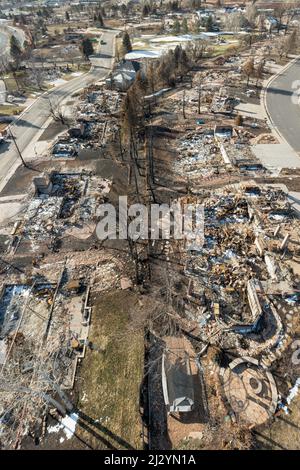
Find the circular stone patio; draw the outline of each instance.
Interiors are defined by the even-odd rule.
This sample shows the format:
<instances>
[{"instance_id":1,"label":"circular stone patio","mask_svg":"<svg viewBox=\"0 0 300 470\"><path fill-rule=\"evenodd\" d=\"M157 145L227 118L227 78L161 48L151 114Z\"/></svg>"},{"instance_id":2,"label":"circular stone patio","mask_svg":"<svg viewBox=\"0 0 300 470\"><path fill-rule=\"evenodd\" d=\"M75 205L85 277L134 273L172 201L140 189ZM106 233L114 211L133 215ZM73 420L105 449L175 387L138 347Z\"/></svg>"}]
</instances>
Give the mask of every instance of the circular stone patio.
<instances>
[{"instance_id":1,"label":"circular stone patio","mask_svg":"<svg viewBox=\"0 0 300 470\"><path fill-rule=\"evenodd\" d=\"M258 425L263 423L269 419L274 413L276 409L278 397L276 385L273 377L271 373L254 359L248 357L244 357L233 360L226 369L221 369L221 375L223 379L223 387L227 402L235 414L237 420L253 425Z\"/></svg>"}]
</instances>

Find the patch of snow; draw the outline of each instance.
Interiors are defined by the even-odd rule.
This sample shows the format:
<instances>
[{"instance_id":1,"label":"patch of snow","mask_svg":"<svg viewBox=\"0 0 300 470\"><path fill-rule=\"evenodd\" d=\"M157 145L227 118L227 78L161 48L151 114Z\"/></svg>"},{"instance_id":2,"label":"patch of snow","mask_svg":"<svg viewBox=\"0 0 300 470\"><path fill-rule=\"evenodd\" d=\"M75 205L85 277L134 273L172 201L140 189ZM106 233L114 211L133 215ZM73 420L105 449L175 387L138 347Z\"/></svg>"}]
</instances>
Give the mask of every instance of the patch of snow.
<instances>
[{"instance_id":1,"label":"patch of snow","mask_svg":"<svg viewBox=\"0 0 300 470\"><path fill-rule=\"evenodd\" d=\"M293 305L297 303L298 303L299 299L299 296L296 294L292 295L288 296L288 295L284 297L285 302L286 302L291 305Z\"/></svg>"},{"instance_id":2,"label":"patch of snow","mask_svg":"<svg viewBox=\"0 0 300 470\"><path fill-rule=\"evenodd\" d=\"M48 434L57 433L64 427L59 423L53 426L49 426L47 430Z\"/></svg>"},{"instance_id":3,"label":"patch of snow","mask_svg":"<svg viewBox=\"0 0 300 470\"><path fill-rule=\"evenodd\" d=\"M57 433L61 431L65 431L64 432L68 441L74 434L76 427L76 425L78 420L78 416L76 413L72 413L69 415L67 415L63 418L62 418L61 422L56 424L56 425L48 427L48 432L49 434L53 433ZM65 440L63 439L65 438L61 438L60 437L60 442L64 442L61 439Z\"/></svg>"},{"instance_id":4,"label":"patch of snow","mask_svg":"<svg viewBox=\"0 0 300 470\"><path fill-rule=\"evenodd\" d=\"M290 404L293 399L297 396L299 387L300 385L300 379L299 377L296 381L294 386L290 389L289 394L287 398L287 403Z\"/></svg>"},{"instance_id":5,"label":"patch of snow","mask_svg":"<svg viewBox=\"0 0 300 470\"><path fill-rule=\"evenodd\" d=\"M163 51L158 52L142 50L135 50L125 55L125 59L130 60L138 59L143 58L159 58L162 54Z\"/></svg>"},{"instance_id":6,"label":"patch of snow","mask_svg":"<svg viewBox=\"0 0 300 470\"><path fill-rule=\"evenodd\" d=\"M164 88L162 89L157 92L150 95L145 96L144 98L145 100L150 99L154 97L158 97L162 95L166 92L172 89L170 88Z\"/></svg>"},{"instance_id":7,"label":"patch of snow","mask_svg":"<svg viewBox=\"0 0 300 470\"><path fill-rule=\"evenodd\" d=\"M134 47L144 47L145 43L140 41L136 41L138 42L134 42Z\"/></svg>"},{"instance_id":8,"label":"patch of snow","mask_svg":"<svg viewBox=\"0 0 300 470\"><path fill-rule=\"evenodd\" d=\"M150 40L150 43L158 43L169 42L173 43L180 42L186 42L191 40L194 38L190 35L183 35L179 36L159 36Z\"/></svg>"},{"instance_id":9,"label":"patch of snow","mask_svg":"<svg viewBox=\"0 0 300 470\"><path fill-rule=\"evenodd\" d=\"M55 79L57 80L53 80L48 82L50 85L57 86L61 85L67 82L66 80L62 79Z\"/></svg>"},{"instance_id":10,"label":"patch of snow","mask_svg":"<svg viewBox=\"0 0 300 470\"><path fill-rule=\"evenodd\" d=\"M227 33L213 32L203 32L203 34L202 32L203 36L208 37L216 37L220 35L221 34L225 34Z\"/></svg>"}]
</instances>

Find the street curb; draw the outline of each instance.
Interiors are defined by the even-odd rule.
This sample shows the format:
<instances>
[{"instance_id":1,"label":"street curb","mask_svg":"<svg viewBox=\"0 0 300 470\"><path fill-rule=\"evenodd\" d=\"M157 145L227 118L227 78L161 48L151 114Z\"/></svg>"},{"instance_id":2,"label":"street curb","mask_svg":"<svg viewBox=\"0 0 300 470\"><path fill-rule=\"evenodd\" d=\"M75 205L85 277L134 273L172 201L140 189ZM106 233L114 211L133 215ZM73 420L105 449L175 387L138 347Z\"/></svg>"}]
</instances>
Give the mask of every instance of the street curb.
<instances>
[{"instance_id":1,"label":"street curb","mask_svg":"<svg viewBox=\"0 0 300 470\"><path fill-rule=\"evenodd\" d=\"M36 104L39 99L47 94L50 94L52 90L53 92L57 90L64 85L64 84L57 87L55 87L51 90L47 91L42 94L35 100L25 109L24 109L20 115L18 115L17 119L12 122L7 126L10 130L12 126L13 126L17 124L20 119L22 119L27 111L29 111L34 104ZM10 167L5 177L1 180L0 181L0 192L3 190L8 182L17 170L22 163L18 161L18 158ZM79 77L83 77L88 75L88 74L92 72L94 67L92 65L90 69L90 70L84 74ZM80 89L78 90L80 91L85 88L84 87ZM62 102L64 101L63 99Z\"/></svg>"},{"instance_id":2,"label":"street curb","mask_svg":"<svg viewBox=\"0 0 300 470\"><path fill-rule=\"evenodd\" d=\"M0 182L0 191L1 193L11 178L15 173L21 164L18 159L10 166L7 173L4 178ZM21 113L14 122L10 123L8 127L12 126L18 122L33 105L37 103L38 100L47 94L52 94L50 93L56 91L66 84L62 84L61 86L55 87L51 90L47 90L47 91L43 93L35 100L25 109ZM115 62L116 54L115 56L116 40L116 35L113 41L113 48L112 65L111 69L107 69L112 71ZM91 67L89 71L81 75L80 78L87 76L93 71L95 67L91 63ZM77 93L86 88L86 86L84 86L75 92ZM62 100L62 103L67 99L72 95ZM77 76L74 80L78 78Z\"/></svg>"},{"instance_id":3,"label":"street curb","mask_svg":"<svg viewBox=\"0 0 300 470\"><path fill-rule=\"evenodd\" d=\"M292 150L292 151L296 153L284 137L276 126L270 114L267 104L267 91L273 81L279 77L288 69L298 60L300 59L300 55L299 55L289 62L278 72L274 75L271 76L263 86L263 89L261 95L261 103L262 103L266 113L268 121L271 126L271 130L275 132L279 138L281 142L287 144Z\"/></svg>"},{"instance_id":4,"label":"street curb","mask_svg":"<svg viewBox=\"0 0 300 470\"><path fill-rule=\"evenodd\" d=\"M49 95L53 92L58 90L64 86L66 84L63 84L58 86L44 92L35 99L28 107L23 110L21 114L17 116L17 119L13 122L11 123L12 125L16 123L20 119L21 119L28 110L41 98L49 94ZM116 40L116 36L115 35L113 42L113 52L112 65L114 65L115 57ZM88 72L84 73L80 76L80 78L82 78L88 75L93 71L95 67L91 64L91 66ZM74 81L75 80L79 77L74 77ZM104 31L101 31L103 37L103 35ZM67 82L65 83L71 83L69 82L71 81ZM83 89L84 87L83 88L79 90L79 91Z\"/></svg>"},{"instance_id":5,"label":"street curb","mask_svg":"<svg viewBox=\"0 0 300 470\"><path fill-rule=\"evenodd\" d=\"M56 87L54 87L50 90L48 90L44 92L40 95L27 107L23 110L21 114L19 114L16 120L11 123L12 125L18 122L18 120L22 118L27 111L41 98L47 95L48 93L49 95L53 92L58 90L64 86L66 84L64 83ZM91 66L90 70L87 72L81 75L80 78L86 76L92 72L93 68L93 66ZM80 77L74 77L74 81L75 80ZM72 82L72 80L68 82L65 82L68 83Z\"/></svg>"}]
</instances>

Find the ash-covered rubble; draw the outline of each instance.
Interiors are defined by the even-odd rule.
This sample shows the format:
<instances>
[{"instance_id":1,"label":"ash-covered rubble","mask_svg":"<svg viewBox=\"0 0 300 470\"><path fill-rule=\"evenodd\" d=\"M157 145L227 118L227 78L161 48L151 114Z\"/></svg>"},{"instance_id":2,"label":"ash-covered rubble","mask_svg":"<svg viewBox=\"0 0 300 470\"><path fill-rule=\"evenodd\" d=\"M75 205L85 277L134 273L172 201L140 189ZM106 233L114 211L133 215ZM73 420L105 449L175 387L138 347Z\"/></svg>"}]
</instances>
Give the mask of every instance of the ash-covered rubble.
<instances>
[{"instance_id":1,"label":"ash-covered rubble","mask_svg":"<svg viewBox=\"0 0 300 470\"><path fill-rule=\"evenodd\" d=\"M221 87L213 96L211 106L211 112L215 113L232 114L234 110L235 106L239 105L239 100L235 98L230 94L229 90L225 87Z\"/></svg>"},{"instance_id":2,"label":"ash-covered rubble","mask_svg":"<svg viewBox=\"0 0 300 470\"><path fill-rule=\"evenodd\" d=\"M261 162L254 154L249 143L253 136L250 132L240 128L235 128L232 137L229 139L218 139L221 153L224 163L236 169L241 173L250 176L251 174L254 176L259 173L262 174L268 174L267 169L263 166Z\"/></svg>"},{"instance_id":3,"label":"ash-covered rubble","mask_svg":"<svg viewBox=\"0 0 300 470\"><path fill-rule=\"evenodd\" d=\"M188 253L182 248L181 252L184 262L184 276L189 280L186 293L181 302L177 297L178 312L185 322L185 326L205 344L215 344L226 350L232 348L239 353L259 358L267 363L272 362L283 353L288 343L288 337L290 330L286 327L289 322L278 310L276 306L280 300L292 309L298 307L300 299L296 298L300 283L296 267L300 257L299 242L299 219L290 204L286 193L275 187L260 186L251 184L232 186L225 189L204 193L202 198L189 199L189 203L194 202L204 204L205 244ZM179 298L183 293L178 293Z\"/></svg>"},{"instance_id":4,"label":"ash-covered rubble","mask_svg":"<svg viewBox=\"0 0 300 470\"><path fill-rule=\"evenodd\" d=\"M12 278L0 276L0 346L3 353L0 357L0 366L4 378L0 392L0 427L1 441L9 442L26 433L37 425L37 421L46 416L49 406L56 406L54 398L57 392L61 398L64 389L73 389L74 381L78 360L85 355L90 320L91 308L88 303L90 290L87 278L81 277L79 272L66 266L64 262L56 263L55 275L50 279L40 275L26 281L21 275L14 285ZM65 406L61 405L62 413Z\"/></svg>"},{"instance_id":5,"label":"ash-covered rubble","mask_svg":"<svg viewBox=\"0 0 300 470\"><path fill-rule=\"evenodd\" d=\"M179 156L174 165L174 169L177 173L186 175L191 178L199 178L200 175L206 176L214 174L214 168L220 166L222 162L219 149L214 140L213 133L194 132L192 133L187 133L181 140L178 149Z\"/></svg>"},{"instance_id":6,"label":"ash-covered rubble","mask_svg":"<svg viewBox=\"0 0 300 470\"><path fill-rule=\"evenodd\" d=\"M220 177L231 174L241 175L245 177L251 177L259 174L267 176L268 172L266 169L252 152L248 136L245 135L245 131L239 128L225 125L217 125L213 128L208 126L203 126L203 128L192 132L188 131L181 137L176 146L177 157L173 165L174 172L187 178L191 182L195 182L202 179L208 179L220 176Z\"/></svg>"},{"instance_id":7,"label":"ash-covered rubble","mask_svg":"<svg viewBox=\"0 0 300 470\"><path fill-rule=\"evenodd\" d=\"M74 108L72 123L69 127L68 131L60 135L52 147L51 154L56 160L65 160L76 159L80 155L82 150L98 149L103 147L112 140L115 140L119 130L118 120L122 99L122 95L116 91L107 90L101 86L94 86L88 88L83 92Z\"/></svg>"},{"instance_id":8,"label":"ash-covered rubble","mask_svg":"<svg viewBox=\"0 0 300 470\"><path fill-rule=\"evenodd\" d=\"M72 138L65 137L64 139L60 138L54 145L52 149L52 154L55 158L60 159L72 159L77 157L78 151L77 143L76 139Z\"/></svg>"},{"instance_id":9,"label":"ash-covered rubble","mask_svg":"<svg viewBox=\"0 0 300 470\"><path fill-rule=\"evenodd\" d=\"M111 181L83 171L74 173L62 173L54 171L49 175L45 174L33 180L31 196L28 197L27 207L23 216L19 214L13 228L10 249L12 253L30 250L37 251L43 247L55 250L65 237L84 240L92 236L95 230L97 216L96 212L99 204L105 200L107 194L110 190Z\"/></svg>"},{"instance_id":10,"label":"ash-covered rubble","mask_svg":"<svg viewBox=\"0 0 300 470\"><path fill-rule=\"evenodd\" d=\"M51 255L46 258L40 257L36 266L28 264L22 273L11 269L9 273L0 273L0 368L3 375L0 393L0 423L1 445L5 442L7 447L14 446L20 437L35 433L43 440L45 433L38 427L41 421L46 422L49 410L56 408L63 416L74 406L64 393L73 389L78 362L84 357L88 348L95 350L95 345L88 339L93 305L92 296L114 288L120 288L125 265L128 269L130 264L129 256L121 253L117 255L101 251L95 251L92 257L89 252L72 253L63 261L59 255ZM100 343L96 351L103 351Z\"/></svg>"},{"instance_id":11,"label":"ash-covered rubble","mask_svg":"<svg viewBox=\"0 0 300 470\"><path fill-rule=\"evenodd\" d=\"M90 89L87 89L78 105L75 113L75 117L78 124L84 128L83 137L89 142L82 142L80 145L81 148L88 147L96 148L105 145L108 139L115 135L118 130L118 118L122 99L121 94L115 91L94 88Z\"/></svg>"}]
</instances>

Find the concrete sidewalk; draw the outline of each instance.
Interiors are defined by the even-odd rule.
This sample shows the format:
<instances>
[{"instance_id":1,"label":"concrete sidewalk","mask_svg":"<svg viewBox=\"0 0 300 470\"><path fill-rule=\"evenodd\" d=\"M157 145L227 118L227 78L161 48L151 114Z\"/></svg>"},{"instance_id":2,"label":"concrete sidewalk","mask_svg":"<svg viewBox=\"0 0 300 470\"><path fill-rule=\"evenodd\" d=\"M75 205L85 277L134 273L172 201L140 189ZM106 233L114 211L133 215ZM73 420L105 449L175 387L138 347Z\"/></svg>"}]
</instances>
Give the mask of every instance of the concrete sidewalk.
<instances>
[{"instance_id":1,"label":"concrete sidewalk","mask_svg":"<svg viewBox=\"0 0 300 470\"><path fill-rule=\"evenodd\" d=\"M277 169L280 170L283 168L300 168L300 159L296 152L286 143L280 143L278 144L257 144L252 147L252 150L255 155L262 163L266 168L273 172Z\"/></svg>"},{"instance_id":2,"label":"concrete sidewalk","mask_svg":"<svg viewBox=\"0 0 300 470\"><path fill-rule=\"evenodd\" d=\"M290 64L288 64L282 67L272 63L269 67L269 70L275 73L269 79L264 82L261 95L261 100L260 105L246 105L246 109L256 113L256 115L251 114L252 117L257 117L257 119L267 119L272 133L279 142L278 144L258 144L253 146L252 149L255 155L262 163L262 164L274 174L279 173L281 169L286 168L292 169L296 168L300 168L300 158L298 154L284 138L279 129L277 129L268 110L266 98L266 94L269 86L274 86L277 77L280 77L282 73L289 68ZM288 95L284 97L284 102L291 99ZM295 57L291 62L292 65L295 61ZM285 121L288 121L289 117L288 115ZM276 97L276 94L272 95Z\"/></svg>"}]
</instances>

